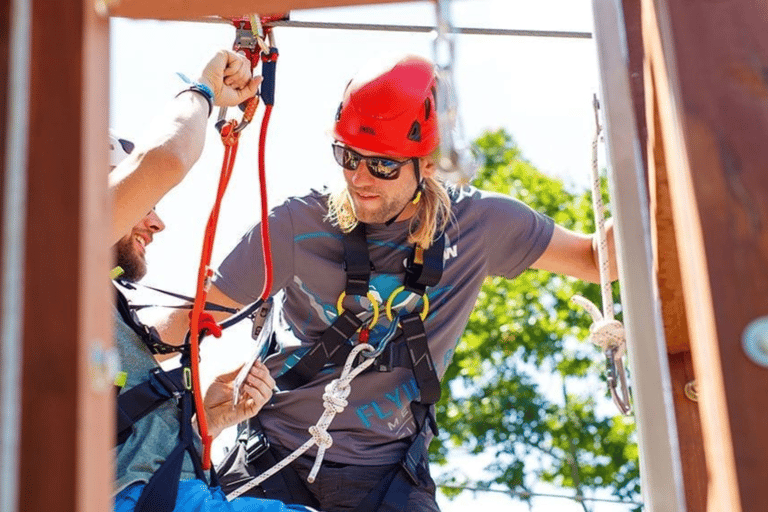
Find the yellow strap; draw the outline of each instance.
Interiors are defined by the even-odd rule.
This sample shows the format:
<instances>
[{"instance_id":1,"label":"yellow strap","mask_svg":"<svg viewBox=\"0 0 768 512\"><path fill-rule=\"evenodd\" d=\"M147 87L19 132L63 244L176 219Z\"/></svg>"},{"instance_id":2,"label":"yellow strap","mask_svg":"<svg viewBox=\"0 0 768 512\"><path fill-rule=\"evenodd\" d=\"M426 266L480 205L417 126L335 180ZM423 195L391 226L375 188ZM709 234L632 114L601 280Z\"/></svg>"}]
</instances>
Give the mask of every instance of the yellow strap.
<instances>
[{"instance_id":1,"label":"yellow strap","mask_svg":"<svg viewBox=\"0 0 768 512\"><path fill-rule=\"evenodd\" d=\"M118 387L122 388L126 385L127 379L127 373L123 371L121 371L116 374L114 381L114 385L118 386Z\"/></svg>"}]
</instances>

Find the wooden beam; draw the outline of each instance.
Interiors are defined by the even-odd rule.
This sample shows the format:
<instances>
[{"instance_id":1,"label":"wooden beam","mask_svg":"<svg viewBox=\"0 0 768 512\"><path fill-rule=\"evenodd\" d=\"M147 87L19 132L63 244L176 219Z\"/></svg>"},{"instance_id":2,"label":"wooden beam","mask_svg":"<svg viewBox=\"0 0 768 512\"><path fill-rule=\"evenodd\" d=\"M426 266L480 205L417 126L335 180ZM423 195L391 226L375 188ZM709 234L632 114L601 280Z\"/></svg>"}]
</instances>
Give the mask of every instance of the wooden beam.
<instances>
[{"instance_id":1,"label":"wooden beam","mask_svg":"<svg viewBox=\"0 0 768 512\"><path fill-rule=\"evenodd\" d=\"M768 207L768 174L764 173L768 154L768 60L768 28L764 2L737 0L729 2L688 2L684 0L643 0L644 37L654 78L676 237L680 256L683 297L689 324L692 356L699 389L699 401L709 481L707 511L760 511L768 501L768 438L764 435L768 416L768 394L760 391L768 388L768 370L747 357L740 343L747 324L768 313L768 238L766 234Z\"/></svg>"},{"instance_id":2,"label":"wooden beam","mask_svg":"<svg viewBox=\"0 0 768 512\"><path fill-rule=\"evenodd\" d=\"M197 19L206 16L238 17L252 13L267 14L288 12L292 10L374 4L394 3L402 0L218 0L214 2L209 0L172 0L161 2L154 0L102 0L108 7L110 15L124 17L175 20L184 20Z\"/></svg>"},{"instance_id":3,"label":"wooden beam","mask_svg":"<svg viewBox=\"0 0 768 512\"><path fill-rule=\"evenodd\" d=\"M691 358L688 318L685 311L679 253L675 235L664 148L662 137L659 111L655 94L655 82L651 66L647 62L646 70L648 125L647 158L649 165L650 212L654 253L654 266L669 356L669 363L680 453L684 483L687 512L706 512L707 477L700 417L697 404L685 396L685 386L695 381Z\"/></svg>"},{"instance_id":4,"label":"wooden beam","mask_svg":"<svg viewBox=\"0 0 768 512\"><path fill-rule=\"evenodd\" d=\"M113 392L109 383L100 382L103 359L111 343L111 296L108 283L109 249L103 242L108 239L107 163L108 61L108 19L96 17L93 0L30 0L32 12L30 80L29 135L27 177L26 251L24 289L22 411L19 510L74 511L102 511L111 509L112 451L114 435Z\"/></svg>"}]
</instances>

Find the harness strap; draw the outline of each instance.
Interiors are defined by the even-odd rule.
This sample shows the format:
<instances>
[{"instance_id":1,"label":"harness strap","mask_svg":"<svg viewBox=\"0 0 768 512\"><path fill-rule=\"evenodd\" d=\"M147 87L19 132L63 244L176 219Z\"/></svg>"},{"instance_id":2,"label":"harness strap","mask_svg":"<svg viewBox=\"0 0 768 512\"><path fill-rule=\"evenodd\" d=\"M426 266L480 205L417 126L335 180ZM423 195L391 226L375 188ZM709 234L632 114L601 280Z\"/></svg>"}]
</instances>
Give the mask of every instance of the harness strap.
<instances>
[{"instance_id":1,"label":"harness strap","mask_svg":"<svg viewBox=\"0 0 768 512\"><path fill-rule=\"evenodd\" d=\"M434 364L428 347L426 334L423 323L418 313L410 313L399 318L403 332L404 340L407 347L414 374L420 390L420 402L426 404L434 404L439 400L441 393L440 382L436 374Z\"/></svg>"},{"instance_id":2,"label":"harness strap","mask_svg":"<svg viewBox=\"0 0 768 512\"><path fill-rule=\"evenodd\" d=\"M444 232L431 244L429 248L424 251L419 246L415 246L407 261L404 287L408 290L419 294L423 294L428 286L434 286L441 280L443 269L443 257L445 242Z\"/></svg>"},{"instance_id":3,"label":"harness strap","mask_svg":"<svg viewBox=\"0 0 768 512\"><path fill-rule=\"evenodd\" d=\"M143 490L137 502L134 512L171 512L175 509L181 472L185 453L189 453L197 478L205 482L206 480L200 456L195 447L191 425L193 407L191 394L188 388L184 388L188 391L181 394L179 402L180 413L179 417L180 421L179 440L175 448L153 475ZM209 486L218 487L218 479L215 471L211 467ZM188 358L183 356L182 367L188 368Z\"/></svg>"},{"instance_id":4,"label":"harness strap","mask_svg":"<svg viewBox=\"0 0 768 512\"><path fill-rule=\"evenodd\" d=\"M186 391L184 369L180 367L165 373L160 367L149 371L149 379L120 394L117 398L117 445L124 443L133 432L132 428L135 423L157 408L172 397L178 397Z\"/></svg>"},{"instance_id":5,"label":"harness strap","mask_svg":"<svg viewBox=\"0 0 768 512\"><path fill-rule=\"evenodd\" d=\"M125 324L129 326L140 338L148 348L152 354L167 354L175 352L182 352L185 347L171 345L163 342L155 328L144 325L138 318L135 312L131 307L127 299L116 286L117 297L116 298L116 306L119 313Z\"/></svg>"},{"instance_id":6,"label":"harness strap","mask_svg":"<svg viewBox=\"0 0 768 512\"><path fill-rule=\"evenodd\" d=\"M185 301L189 302L190 304L173 305L145 304L140 305L130 304L130 309L134 311L150 307L160 307L172 309L191 309L195 298L181 294L140 283L133 283L119 278L114 280L123 287L132 290L136 290L138 286ZM225 313L236 314L238 309L224 306L210 302L206 302L205 306L205 310L210 311L227 312Z\"/></svg>"},{"instance_id":7,"label":"harness strap","mask_svg":"<svg viewBox=\"0 0 768 512\"><path fill-rule=\"evenodd\" d=\"M321 337L299 361L276 380L278 387L283 390L294 389L307 383L331 360L340 348L344 347L346 342L362 325L362 321L346 309L324 333Z\"/></svg>"},{"instance_id":8,"label":"harness strap","mask_svg":"<svg viewBox=\"0 0 768 512\"><path fill-rule=\"evenodd\" d=\"M422 487L434 493L435 485L429 473L428 452L428 447L431 434L437 435L436 423L432 407L419 403L413 403L411 407L413 415L419 429L404 457L369 493L359 505L355 508L353 512L366 512L374 510L378 512L398 512L406 510L409 497L414 488Z\"/></svg>"},{"instance_id":9,"label":"harness strap","mask_svg":"<svg viewBox=\"0 0 768 512\"><path fill-rule=\"evenodd\" d=\"M344 250L344 258L343 269L345 270L347 279L346 283L345 292L348 295L366 296L369 290L369 283L372 266L370 261L365 230L365 224L359 222L355 229L343 238Z\"/></svg>"}]
</instances>

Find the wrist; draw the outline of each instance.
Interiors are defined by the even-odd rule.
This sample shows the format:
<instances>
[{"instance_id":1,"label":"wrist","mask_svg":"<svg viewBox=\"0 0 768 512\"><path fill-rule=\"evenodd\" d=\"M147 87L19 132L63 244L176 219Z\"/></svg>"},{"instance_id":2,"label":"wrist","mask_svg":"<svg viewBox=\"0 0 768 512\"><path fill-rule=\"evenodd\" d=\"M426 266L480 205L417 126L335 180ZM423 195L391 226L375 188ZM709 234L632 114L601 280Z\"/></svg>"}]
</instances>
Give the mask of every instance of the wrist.
<instances>
[{"instance_id":1,"label":"wrist","mask_svg":"<svg viewBox=\"0 0 768 512\"><path fill-rule=\"evenodd\" d=\"M180 73L177 73L182 80L188 85L188 87L179 92L176 96L177 97L185 93L193 93L198 95L205 99L208 107L208 116L210 117L213 109L214 101L214 92L210 85L204 80L196 82L192 82L184 75Z\"/></svg>"}]
</instances>

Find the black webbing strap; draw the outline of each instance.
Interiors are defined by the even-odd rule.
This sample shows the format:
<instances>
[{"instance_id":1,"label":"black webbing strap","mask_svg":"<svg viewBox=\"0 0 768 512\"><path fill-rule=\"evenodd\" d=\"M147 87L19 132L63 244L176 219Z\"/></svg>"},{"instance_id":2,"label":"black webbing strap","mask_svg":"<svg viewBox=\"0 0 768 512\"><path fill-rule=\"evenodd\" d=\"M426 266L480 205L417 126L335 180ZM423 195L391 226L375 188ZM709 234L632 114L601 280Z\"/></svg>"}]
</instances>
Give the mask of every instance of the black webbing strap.
<instances>
[{"instance_id":1,"label":"black webbing strap","mask_svg":"<svg viewBox=\"0 0 768 512\"><path fill-rule=\"evenodd\" d=\"M172 397L180 395L186 391L183 368L179 368L166 372L159 368L155 368L149 372L149 379L120 394L117 398L117 445L124 443L133 431L134 424Z\"/></svg>"},{"instance_id":2,"label":"black webbing strap","mask_svg":"<svg viewBox=\"0 0 768 512\"><path fill-rule=\"evenodd\" d=\"M346 295L351 295L366 296L369 290L369 283L371 271L371 264L368 250L364 224L359 223L352 232L345 235L343 239L344 249L344 258L343 269L345 270L347 279L345 289Z\"/></svg>"},{"instance_id":3,"label":"black webbing strap","mask_svg":"<svg viewBox=\"0 0 768 512\"><path fill-rule=\"evenodd\" d=\"M443 269L443 257L445 242L445 237L443 232L438 239L433 242L428 249L424 250L417 246L414 247L406 263L406 273L404 283L405 289L414 293L423 294L427 286L434 286L441 280Z\"/></svg>"},{"instance_id":4,"label":"black webbing strap","mask_svg":"<svg viewBox=\"0 0 768 512\"><path fill-rule=\"evenodd\" d=\"M127 299L119 289L115 288L116 292L116 306L121 317L126 325L130 327L140 338L153 354L167 354L175 352L182 352L184 347L167 344L162 341L157 331L154 327L149 327L141 322L135 312L131 307Z\"/></svg>"},{"instance_id":5,"label":"black webbing strap","mask_svg":"<svg viewBox=\"0 0 768 512\"><path fill-rule=\"evenodd\" d=\"M172 512L176 505L179 484L185 453L189 453L197 478L205 482L206 480L200 457L195 447L192 426L193 406L191 389L187 389L179 398L179 440L177 445L146 484L137 502L134 512ZM218 487L218 477L211 466L209 487ZM188 356L182 356L182 368L188 367Z\"/></svg>"},{"instance_id":6,"label":"black webbing strap","mask_svg":"<svg viewBox=\"0 0 768 512\"><path fill-rule=\"evenodd\" d=\"M409 497L414 488L422 488L434 494L435 490L435 485L429 473L428 448L431 433L437 435L436 424L431 407L418 403L412 403L411 408L418 431L404 457L370 492L354 510L354 512L366 512L374 510L378 512L400 512L406 510Z\"/></svg>"},{"instance_id":7,"label":"black webbing strap","mask_svg":"<svg viewBox=\"0 0 768 512\"><path fill-rule=\"evenodd\" d=\"M294 389L307 383L333 358L335 354L357 330L362 325L362 321L346 309L323 334L318 342L313 345L308 352L303 355L296 364L276 379L277 387L282 390Z\"/></svg>"},{"instance_id":8,"label":"black webbing strap","mask_svg":"<svg viewBox=\"0 0 768 512\"><path fill-rule=\"evenodd\" d=\"M441 393L440 382L436 373L427 342L427 338L423 323L418 313L413 312L400 317L400 323L403 333L404 341L408 350L415 378L420 390L420 402L424 404L434 404L439 400Z\"/></svg>"},{"instance_id":9,"label":"black webbing strap","mask_svg":"<svg viewBox=\"0 0 768 512\"><path fill-rule=\"evenodd\" d=\"M292 367L276 379L277 387L282 390L294 389L307 383L328 363L332 361L337 353L363 324L355 315L348 310L344 310L323 334L318 342ZM346 274L345 294L350 295L364 296L368 294L371 269L364 224L358 223L354 230L344 236L343 240L344 250L344 257L343 268Z\"/></svg>"}]
</instances>

